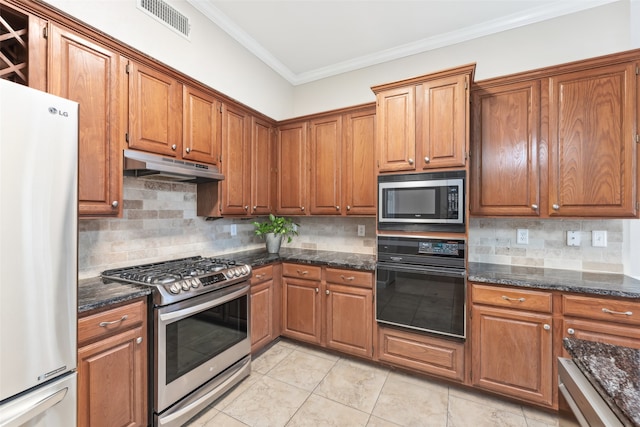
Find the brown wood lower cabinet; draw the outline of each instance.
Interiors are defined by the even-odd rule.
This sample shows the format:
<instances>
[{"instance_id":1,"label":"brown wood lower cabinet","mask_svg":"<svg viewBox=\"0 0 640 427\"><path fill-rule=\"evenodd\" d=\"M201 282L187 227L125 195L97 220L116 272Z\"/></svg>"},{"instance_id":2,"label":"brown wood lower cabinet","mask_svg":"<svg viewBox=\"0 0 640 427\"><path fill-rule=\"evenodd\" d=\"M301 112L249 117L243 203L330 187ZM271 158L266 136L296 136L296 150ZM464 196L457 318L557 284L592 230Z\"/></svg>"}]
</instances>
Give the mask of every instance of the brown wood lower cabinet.
<instances>
[{"instance_id":1,"label":"brown wood lower cabinet","mask_svg":"<svg viewBox=\"0 0 640 427\"><path fill-rule=\"evenodd\" d=\"M373 274L368 272L284 263L283 268L283 319L282 334L287 337L337 350L342 352L371 359L373 350Z\"/></svg>"},{"instance_id":2,"label":"brown wood lower cabinet","mask_svg":"<svg viewBox=\"0 0 640 427\"><path fill-rule=\"evenodd\" d=\"M497 286L490 286L473 283L471 287L472 308L471 317L471 382L473 386L545 406L554 406L554 385L553 318L552 293L548 292Z\"/></svg>"},{"instance_id":3,"label":"brown wood lower cabinet","mask_svg":"<svg viewBox=\"0 0 640 427\"><path fill-rule=\"evenodd\" d=\"M270 343L279 336L279 314L280 310L278 286L280 282L278 275L279 273L279 266L266 266L254 270L251 282L251 350L253 354Z\"/></svg>"},{"instance_id":4,"label":"brown wood lower cabinet","mask_svg":"<svg viewBox=\"0 0 640 427\"><path fill-rule=\"evenodd\" d=\"M449 340L392 328L378 326L378 360L430 374L461 382L464 378L464 342Z\"/></svg>"},{"instance_id":5,"label":"brown wood lower cabinet","mask_svg":"<svg viewBox=\"0 0 640 427\"><path fill-rule=\"evenodd\" d=\"M78 324L78 427L142 426L147 425L147 337L146 306L145 301L139 301L126 305L80 318Z\"/></svg>"}]
</instances>

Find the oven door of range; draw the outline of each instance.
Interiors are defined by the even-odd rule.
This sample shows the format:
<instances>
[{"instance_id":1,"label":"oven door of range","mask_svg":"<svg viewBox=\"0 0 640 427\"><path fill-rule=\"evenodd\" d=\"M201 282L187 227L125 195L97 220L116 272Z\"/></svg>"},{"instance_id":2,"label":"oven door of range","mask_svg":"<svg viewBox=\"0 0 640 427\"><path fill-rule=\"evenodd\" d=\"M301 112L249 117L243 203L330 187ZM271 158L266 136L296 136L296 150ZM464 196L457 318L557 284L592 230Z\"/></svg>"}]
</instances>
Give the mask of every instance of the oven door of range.
<instances>
[{"instance_id":1,"label":"oven door of range","mask_svg":"<svg viewBox=\"0 0 640 427\"><path fill-rule=\"evenodd\" d=\"M160 413L243 358L250 354L250 325L249 318L250 308L249 294L250 286L248 280L237 284L183 301L154 309L155 338L154 361L154 413Z\"/></svg>"},{"instance_id":2,"label":"oven door of range","mask_svg":"<svg viewBox=\"0 0 640 427\"><path fill-rule=\"evenodd\" d=\"M466 335L466 270L455 268L445 268L410 265L394 263L378 262L376 270L376 322L464 339Z\"/></svg>"}]
</instances>

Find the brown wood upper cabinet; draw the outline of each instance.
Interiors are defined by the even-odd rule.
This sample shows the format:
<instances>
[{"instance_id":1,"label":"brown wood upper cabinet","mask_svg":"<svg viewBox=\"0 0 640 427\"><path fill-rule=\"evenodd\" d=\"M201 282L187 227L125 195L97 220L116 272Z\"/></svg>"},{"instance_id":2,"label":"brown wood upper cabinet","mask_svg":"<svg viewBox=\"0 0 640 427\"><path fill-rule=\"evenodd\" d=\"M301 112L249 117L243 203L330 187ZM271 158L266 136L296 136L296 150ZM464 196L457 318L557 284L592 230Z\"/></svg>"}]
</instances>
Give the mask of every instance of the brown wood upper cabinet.
<instances>
[{"instance_id":1,"label":"brown wood upper cabinet","mask_svg":"<svg viewBox=\"0 0 640 427\"><path fill-rule=\"evenodd\" d=\"M547 212L551 216L589 216L606 217L635 216L638 209L636 203L636 166L635 154L637 93L636 82L637 61L567 73L551 77L549 83L549 204Z\"/></svg>"},{"instance_id":2,"label":"brown wood upper cabinet","mask_svg":"<svg viewBox=\"0 0 640 427\"><path fill-rule=\"evenodd\" d=\"M637 197L638 179L637 170L638 156L636 132L638 61L627 54L619 56L614 55L536 71L512 77L479 83L472 91L473 138L471 164L471 214L476 215L499 216L580 217L635 217L639 211Z\"/></svg>"},{"instance_id":3,"label":"brown wood upper cabinet","mask_svg":"<svg viewBox=\"0 0 640 427\"><path fill-rule=\"evenodd\" d=\"M79 157L78 161L79 173L79 216L86 217L120 216L122 207L122 109L119 104L120 92L123 87L120 82L120 55L81 37L75 33L52 24L49 25L49 92L79 103Z\"/></svg>"},{"instance_id":4,"label":"brown wood upper cabinet","mask_svg":"<svg viewBox=\"0 0 640 427\"><path fill-rule=\"evenodd\" d=\"M223 134L221 171L225 175L225 179L219 184L221 191L221 214L226 215L245 215L249 213L251 182L250 168L251 164L250 138L251 126L251 118L244 110L230 106L224 105L222 122Z\"/></svg>"},{"instance_id":5,"label":"brown wood upper cabinet","mask_svg":"<svg viewBox=\"0 0 640 427\"><path fill-rule=\"evenodd\" d=\"M183 90L183 150L182 157L185 159L212 164L218 164L220 159L220 147L222 124L222 103L209 93L184 85Z\"/></svg>"},{"instance_id":6,"label":"brown wood upper cabinet","mask_svg":"<svg viewBox=\"0 0 640 427\"><path fill-rule=\"evenodd\" d=\"M279 127L277 142L276 166L277 174L276 213L282 215L306 215L307 203L307 154L309 150L307 146L308 121L302 121L287 124Z\"/></svg>"},{"instance_id":7,"label":"brown wood upper cabinet","mask_svg":"<svg viewBox=\"0 0 640 427\"><path fill-rule=\"evenodd\" d=\"M129 115L128 144L129 148L141 150L174 157L182 157L183 146L182 141L182 84L169 75L150 67L130 61L127 67L127 72L129 80Z\"/></svg>"},{"instance_id":8,"label":"brown wood upper cabinet","mask_svg":"<svg viewBox=\"0 0 640 427\"><path fill-rule=\"evenodd\" d=\"M469 131L469 87L476 64L465 66L398 82L373 87L377 100L377 164L378 172L410 172L438 168L464 167L466 162L466 154Z\"/></svg>"}]
</instances>

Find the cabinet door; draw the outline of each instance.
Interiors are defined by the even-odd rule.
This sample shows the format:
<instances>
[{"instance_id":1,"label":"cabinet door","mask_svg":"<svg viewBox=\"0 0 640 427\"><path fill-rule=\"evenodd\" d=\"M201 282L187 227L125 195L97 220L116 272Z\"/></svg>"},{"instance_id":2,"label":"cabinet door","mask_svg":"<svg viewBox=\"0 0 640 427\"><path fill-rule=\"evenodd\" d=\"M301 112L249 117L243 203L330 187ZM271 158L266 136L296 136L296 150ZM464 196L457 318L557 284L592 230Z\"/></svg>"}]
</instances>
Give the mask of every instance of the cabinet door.
<instances>
[{"instance_id":1,"label":"cabinet door","mask_svg":"<svg viewBox=\"0 0 640 427\"><path fill-rule=\"evenodd\" d=\"M465 165L465 154L467 145L468 105L467 75L456 75L425 82L417 87L416 104L417 132L421 148L421 159L416 160L422 169L463 166Z\"/></svg>"},{"instance_id":2,"label":"cabinet door","mask_svg":"<svg viewBox=\"0 0 640 427\"><path fill-rule=\"evenodd\" d=\"M309 127L310 141L309 145L310 183L310 214L341 215L341 190L342 116L333 116L327 118L311 120Z\"/></svg>"},{"instance_id":3,"label":"cabinet door","mask_svg":"<svg viewBox=\"0 0 640 427\"><path fill-rule=\"evenodd\" d=\"M307 122L302 122L281 126L278 131L277 154L277 180L276 213L282 215L305 215L306 204L307 172Z\"/></svg>"},{"instance_id":4,"label":"cabinet door","mask_svg":"<svg viewBox=\"0 0 640 427\"><path fill-rule=\"evenodd\" d=\"M474 305L472 316L472 382L474 386L543 405L551 406L553 397L552 383L553 384L552 315L515 310L486 307Z\"/></svg>"},{"instance_id":5,"label":"cabinet door","mask_svg":"<svg viewBox=\"0 0 640 427\"><path fill-rule=\"evenodd\" d=\"M632 216L637 213L636 202L635 126L636 92L635 63L626 63L560 75L549 79L550 108L549 127L549 216L586 216L601 217Z\"/></svg>"},{"instance_id":6,"label":"cabinet door","mask_svg":"<svg viewBox=\"0 0 640 427\"><path fill-rule=\"evenodd\" d=\"M251 200L252 207L250 212L254 215L268 215L272 210L272 171L274 167L273 160L273 145L272 141L273 129L267 122L253 117L251 124Z\"/></svg>"},{"instance_id":7,"label":"cabinet door","mask_svg":"<svg viewBox=\"0 0 640 427\"><path fill-rule=\"evenodd\" d=\"M540 81L533 81L474 91L472 95L473 125L473 139L471 161L471 213L477 215L540 216L540 182L538 158L538 143L540 124Z\"/></svg>"},{"instance_id":8,"label":"cabinet door","mask_svg":"<svg viewBox=\"0 0 640 427\"><path fill-rule=\"evenodd\" d=\"M237 108L225 105L223 109L222 127L223 131L222 142L222 153L221 170L225 176L224 180L220 182L222 199L222 215L248 215L249 209L251 184L250 167L250 134L251 118L246 112Z\"/></svg>"},{"instance_id":9,"label":"cabinet door","mask_svg":"<svg viewBox=\"0 0 640 427\"><path fill-rule=\"evenodd\" d=\"M183 147L182 158L212 164L218 164L220 154L221 132L221 102L208 93L184 85L183 90Z\"/></svg>"},{"instance_id":10,"label":"cabinet door","mask_svg":"<svg viewBox=\"0 0 640 427\"><path fill-rule=\"evenodd\" d=\"M415 112L415 86L410 86L402 88L392 89L377 93L377 130L378 172L415 171L415 140L416 134L415 129L416 125Z\"/></svg>"},{"instance_id":11,"label":"cabinet door","mask_svg":"<svg viewBox=\"0 0 640 427\"><path fill-rule=\"evenodd\" d=\"M251 290L251 349L252 353L263 347L274 339L273 332L273 279L256 285L252 285Z\"/></svg>"},{"instance_id":12,"label":"cabinet door","mask_svg":"<svg viewBox=\"0 0 640 427\"><path fill-rule=\"evenodd\" d=\"M119 71L119 55L66 30L51 24L49 37L50 47L49 92L79 103L79 157L78 161L79 185L79 216L117 216L121 213L122 199L122 149L120 141L123 136L121 128L118 94L120 86Z\"/></svg>"},{"instance_id":13,"label":"cabinet door","mask_svg":"<svg viewBox=\"0 0 640 427\"><path fill-rule=\"evenodd\" d=\"M147 364L145 334L143 327L137 327L78 349L78 427L140 426L147 425Z\"/></svg>"},{"instance_id":14,"label":"cabinet door","mask_svg":"<svg viewBox=\"0 0 640 427\"><path fill-rule=\"evenodd\" d=\"M182 152L182 85L173 78L150 67L130 62L127 68L129 79L129 119L128 142L129 148L141 150L169 156L180 156Z\"/></svg>"},{"instance_id":15,"label":"cabinet door","mask_svg":"<svg viewBox=\"0 0 640 427\"><path fill-rule=\"evenodd\" d=\"M376 116L375 109L346 115L344 119L344 132L343 165L342 169L344 205L347 215L368 215L375 216L376 212L377 191L375 161Z\"/></svg>"},{"instance_id":16,"label":"cabinet door","mask_svg":"<svg viewBox=\"0 0 640 427\"><path fill-rule=\"evenodd\" d=\"M321 344L321 330L322 314L321 316L320 282L308 280L303 280L287 277L283 277L283 327L282 334L291 338L316 344Z\"/></svg>"},{"instance_id":17,"label":"cabinet door","mask_svg":"<svg viewBox=\"0 0 640 427\"><path fill-rule=\"evenodd\" d=\"M335 284L327 283L325 295L326 299L326 346L343 352L368 358L372 358L372 326L374 321L373 314L373 301L372 290Z\"/></svg>"}]
</instances>

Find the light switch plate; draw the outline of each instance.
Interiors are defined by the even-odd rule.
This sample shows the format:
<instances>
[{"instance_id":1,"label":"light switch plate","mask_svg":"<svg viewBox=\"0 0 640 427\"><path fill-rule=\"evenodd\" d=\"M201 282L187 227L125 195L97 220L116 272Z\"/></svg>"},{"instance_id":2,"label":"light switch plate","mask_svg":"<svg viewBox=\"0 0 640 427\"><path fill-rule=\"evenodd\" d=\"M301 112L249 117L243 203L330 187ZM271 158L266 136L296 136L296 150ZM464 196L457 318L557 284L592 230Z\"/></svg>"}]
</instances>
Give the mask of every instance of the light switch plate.
<instances>
[{"instance_id":1,"label":"light switch plate","mask_svg":"<svg viewBox=\"0 0 640 427\"><path fill-rule=\"evenodd\" d=\"M567 231L567 245L570 246L580 246L581 242L580 232L578 231Z\"/></svg>"},{"instance_id":2,"label":"light switch plate","mask_svg":"<svg viewBox=\"0 0 640 427\"><path fill-rule=\"evenodd\" d=\"M592 233L592 246L595 247L606 247L607 245L607 231L605 230L593 230Z\"/></svg>"},{"instance_id":3,"label":"light switch plate","mask_svg":"<svg viewBox=\"0 0 640 427\"><path fill-rule=\"evenodd\" d=\"M365 225L358 225L357 231L357 235L361 237L365 236Z\"/></svg>"}]
</instances>

